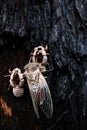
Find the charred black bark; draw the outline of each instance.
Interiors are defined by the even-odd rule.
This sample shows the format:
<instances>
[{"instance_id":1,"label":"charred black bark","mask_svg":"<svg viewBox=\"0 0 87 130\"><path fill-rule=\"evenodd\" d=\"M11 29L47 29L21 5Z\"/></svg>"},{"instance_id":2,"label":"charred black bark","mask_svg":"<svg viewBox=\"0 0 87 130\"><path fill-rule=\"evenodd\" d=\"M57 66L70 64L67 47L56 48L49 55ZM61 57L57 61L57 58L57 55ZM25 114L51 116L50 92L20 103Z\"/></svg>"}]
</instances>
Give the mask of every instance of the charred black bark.
<instances>
[{"instance_id":1,"label":"charred black bark","mask_svg":"<svg viewBox=\"0 0 87 130\"><path fill-rule=\"evenodd\" d=\"M87 116L87 14L87 4L86 0L27 0L1 0L0 3L0 94L1 98L0 105L0 130L44 130L63 130L67 129L74 130L84 130L86 126ZM35 115L28 90L25 84L25 92L23 96L18 99L14 97L11 90L7 91L9 84L9 78L4 78L3 75L8 74L8 68L20 67L24 72L23 67L28 61L30 57L30 53L34 47L40 45L48 45L50 55L49 58L50 67L51 71L47 73L47 79L50 89L52 96L54 107L54 113L52 119L48 120L46 118L40 110L40 118L38 121Z\"/></svg>"}]
</instances>

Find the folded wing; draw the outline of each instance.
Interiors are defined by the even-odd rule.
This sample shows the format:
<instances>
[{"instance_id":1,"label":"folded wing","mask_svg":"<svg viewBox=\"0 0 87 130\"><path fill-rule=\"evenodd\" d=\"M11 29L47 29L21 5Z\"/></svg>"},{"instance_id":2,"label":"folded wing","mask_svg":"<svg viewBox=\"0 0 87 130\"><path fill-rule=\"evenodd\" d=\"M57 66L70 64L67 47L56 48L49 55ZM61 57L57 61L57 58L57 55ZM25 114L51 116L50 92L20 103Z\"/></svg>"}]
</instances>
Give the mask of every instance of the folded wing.
<instances>
[{"instance_id":1,"label":"folded wing","mask_svg":"<svg viewBox=\"0 0 87 130\"><path fill-rule=\"evenodd\" d=\"M41 108L48 119L52 117L53 111L53 105L50 91L47 83L45 79L42 74L40 74L39 81L39 89L38 90L40 91L39 100L39 104L40 108Z\"/></svg>"}]
</instances>

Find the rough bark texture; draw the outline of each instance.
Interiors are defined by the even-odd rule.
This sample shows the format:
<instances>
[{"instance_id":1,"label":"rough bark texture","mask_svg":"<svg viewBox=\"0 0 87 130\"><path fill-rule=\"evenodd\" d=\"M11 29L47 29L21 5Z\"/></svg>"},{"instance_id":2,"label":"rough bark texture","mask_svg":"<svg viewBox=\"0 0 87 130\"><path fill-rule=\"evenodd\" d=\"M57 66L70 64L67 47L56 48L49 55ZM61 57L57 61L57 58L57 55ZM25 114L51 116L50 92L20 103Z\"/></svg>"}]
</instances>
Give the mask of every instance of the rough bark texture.
<instances>
[{"instance_id":1,"label":"rough bark texture","mask_svg":"<svg viewBox=\"0 0 87 130\"><path fill-rule=\"evenodd\" d=\"M87 116L87 56L87 0L1 0L0 3L0 130L66 130L83 130L86 128ZM34 47L40 45L48 45L50 55L49 60L51 72L47 72L47 78L53 101L54 109L53 117L48 121L40 110L40 119L38 120L34 112L31 100L28 89L25 84L25 91L24 95L20 98L15 98L12 93L12 90L7 91L9 84L9 78L4 78L3 75L8 74L8 68L12 68L19 67L23 70L23 66L29 61L30 53Z\"/></svg>"}]
</instances>

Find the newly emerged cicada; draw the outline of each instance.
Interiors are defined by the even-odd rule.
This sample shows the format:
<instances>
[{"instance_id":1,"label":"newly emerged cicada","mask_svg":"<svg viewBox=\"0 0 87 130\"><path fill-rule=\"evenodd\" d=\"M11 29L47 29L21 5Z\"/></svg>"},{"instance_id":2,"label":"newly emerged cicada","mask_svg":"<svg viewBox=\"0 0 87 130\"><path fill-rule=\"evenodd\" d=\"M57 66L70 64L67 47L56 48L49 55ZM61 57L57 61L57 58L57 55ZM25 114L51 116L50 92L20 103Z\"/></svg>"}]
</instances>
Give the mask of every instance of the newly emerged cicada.
<instances>
[{"instance_id":1,"label":"newly emerged cicada","mask_svg":"<svg viewBox=\"0 0 87 130\"><path fill-rule=\"evenodd\" d=\"M25 71L24 74L27 80L27 82L30 93L33 105L37 118L39 118L38 106L40 107L48 119L52 117L53 111L53 105L50 91L47 83L44 77L40 71L40 70L37 64L33 63L30 63L24 66L26 67L24 67Z\"/></svg>"},{"instance_id":2,"label":"newly emerged cicada","mask_svg":"<svg viewBox=\"0 0 87 130\"><path fill-rule=\"evenodd\" d=\"M23 84L24 86L24 80L23 75L20 69L18 68L14 68L16 69L11 70L13 71L9 70L10 76L10 85L12 88L13 93L15 97L21 97L23 95L24 91Z\"/></svg>"}]
</instances>

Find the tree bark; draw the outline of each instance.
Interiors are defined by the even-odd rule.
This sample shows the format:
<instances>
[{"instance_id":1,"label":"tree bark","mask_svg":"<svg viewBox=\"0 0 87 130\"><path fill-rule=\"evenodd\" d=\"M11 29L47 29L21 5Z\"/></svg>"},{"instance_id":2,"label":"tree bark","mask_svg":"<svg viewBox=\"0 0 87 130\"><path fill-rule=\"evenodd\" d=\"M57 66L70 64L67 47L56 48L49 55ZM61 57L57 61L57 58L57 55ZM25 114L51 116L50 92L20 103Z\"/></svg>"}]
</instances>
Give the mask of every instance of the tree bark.
<instances>
[{"instance_id":1,"label":"tree bark","mask_svg":"<svg viewBox=\"0 0 87 130\"><path fill-rule=\"evenodd\" d=\"M0 3L0 130L59 130L63 130L67 129L74 130L83 130L86 128L87 112L87 14L87 1L85 0L31 0L1 0ZM4 79L4 75L8 74L8 69L18 67L24 72L23 68L25 64L29 62L30 54L35 46L39 45L43 46L48 45L48 52L50 53L49 57L49 61L51 71L47 73L47 80L51 93L53 101L54 111L53 116L50 120L46 119L45 115L40 110L40 119L38 120L34 112L29 92L28 87L24 86L25 91L24 95L20 98L15 98L12 93L12 89L8 91L9 81L9 77Z\"/></svg>"}]
</instances>

